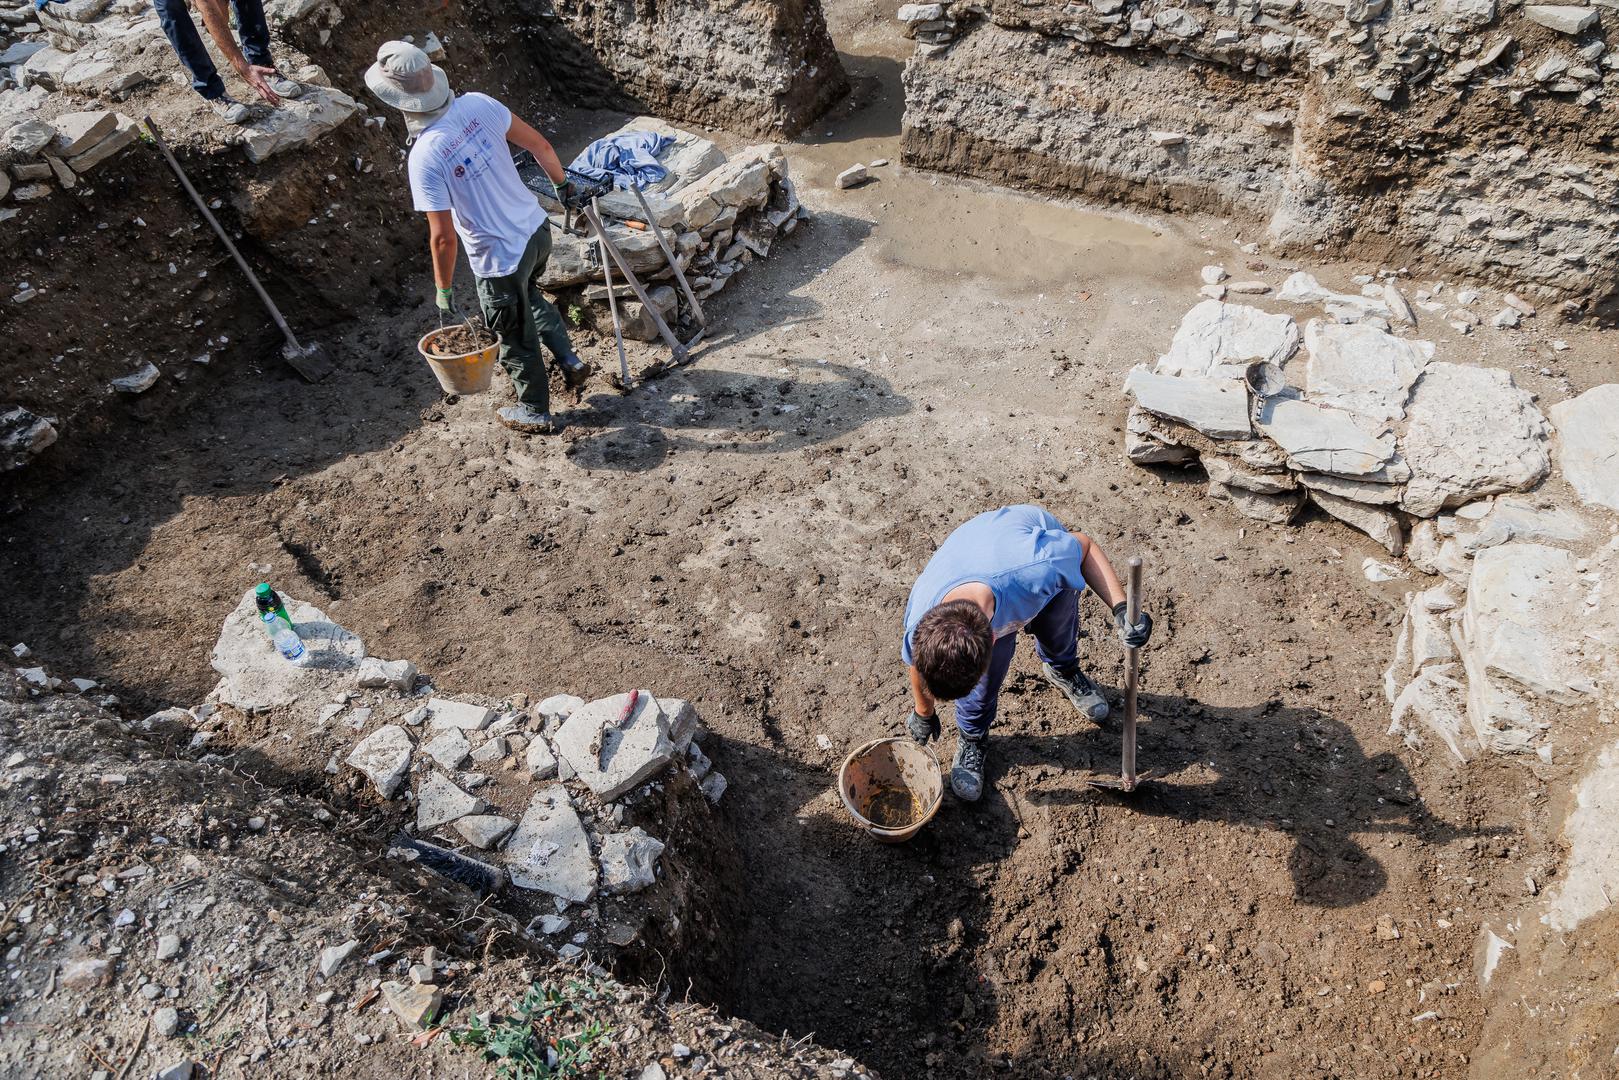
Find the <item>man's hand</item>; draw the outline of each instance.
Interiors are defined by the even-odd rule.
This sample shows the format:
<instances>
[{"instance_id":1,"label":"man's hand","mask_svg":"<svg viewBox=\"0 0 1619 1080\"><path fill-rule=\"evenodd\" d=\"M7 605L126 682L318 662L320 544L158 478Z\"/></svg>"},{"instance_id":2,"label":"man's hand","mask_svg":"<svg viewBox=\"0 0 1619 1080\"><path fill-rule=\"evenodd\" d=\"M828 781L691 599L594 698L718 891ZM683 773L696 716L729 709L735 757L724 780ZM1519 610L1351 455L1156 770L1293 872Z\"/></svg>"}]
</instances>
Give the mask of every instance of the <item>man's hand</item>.
<instances>
[{"instance_id":1,"label":"man's hand","mask_svg":"<svg viewBox=\"0 0 1619 1080\"><path fill-rule=\"evenodd\" d=\"M238 73L269 105L278 107L281 103L281 99L268 84L268 77L275 74L275 69L256 65L244 64Z\"/></svg>"},{"instance_id":2,"label":"man's hand","mask_svg":"<svg viewBox=\"0 0 1619 1080\"><path fill-rule=\"evenodd\" d=\"M1138 620L1134 626L1128 626L1127 621L1128 603L1121 601L1112 608L1117 635L1122 643L1128 648L1139 648L1145 645L1151 637L1152 621L1149 614L1143 610L1138 613Z\"/></svg>"},{"instance_id":3,"label":"man's hand","mask_svg":"<svg viewBox=\"0 0 1619 1080\"><path fill-rule=\"evenodd\" d=\"M907 729L912 738L920 744L925 745L932 739L939 739L941 732L940 723L937 711L929 716L924 716L914 710L907 721Z\"/></svg>"}]
</instances>

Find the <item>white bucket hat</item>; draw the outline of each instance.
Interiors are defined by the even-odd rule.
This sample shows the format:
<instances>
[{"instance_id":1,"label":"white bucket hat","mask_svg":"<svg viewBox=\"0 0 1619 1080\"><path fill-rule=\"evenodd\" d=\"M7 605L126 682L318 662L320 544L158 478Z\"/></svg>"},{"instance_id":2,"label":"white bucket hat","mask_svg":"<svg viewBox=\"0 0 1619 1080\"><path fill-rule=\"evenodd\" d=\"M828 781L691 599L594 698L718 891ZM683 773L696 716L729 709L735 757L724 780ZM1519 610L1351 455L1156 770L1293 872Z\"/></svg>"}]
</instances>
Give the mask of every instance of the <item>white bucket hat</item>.
<instances>
[{"instance_id":1,"label":"white bucket hat","mask_svg":"<svg viewBox=\"0 0 1619 1080\"><path fill-rule=\"evenodd\" d=\"M431 113L445 106L452 97L445 71L431 63L426 53L415 45L401 41L388 41L378 48L376 62L366 71L365 80L370 91L388 105L408 113Z\"/></svg>"}]
</instances>

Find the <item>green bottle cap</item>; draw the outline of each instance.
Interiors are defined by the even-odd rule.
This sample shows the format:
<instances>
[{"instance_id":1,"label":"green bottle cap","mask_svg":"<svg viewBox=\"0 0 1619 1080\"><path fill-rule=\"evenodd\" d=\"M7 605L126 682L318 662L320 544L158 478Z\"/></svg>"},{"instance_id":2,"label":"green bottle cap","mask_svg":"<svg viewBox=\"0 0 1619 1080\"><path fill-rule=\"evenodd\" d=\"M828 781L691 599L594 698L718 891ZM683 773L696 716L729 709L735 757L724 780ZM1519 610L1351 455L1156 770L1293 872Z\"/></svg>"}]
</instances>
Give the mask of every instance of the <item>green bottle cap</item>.
<instances>
[{"instance_id":1,"label":"green bottle cap","mask_svg":"<svg viewBox=\"0 0 1619 1080\"><path fill-rule=\"evenodd\" d=\"M255 587L255 596L267 596L271 591L271 586L267 583L261 583Z\"/></svg>"}]
</instances>

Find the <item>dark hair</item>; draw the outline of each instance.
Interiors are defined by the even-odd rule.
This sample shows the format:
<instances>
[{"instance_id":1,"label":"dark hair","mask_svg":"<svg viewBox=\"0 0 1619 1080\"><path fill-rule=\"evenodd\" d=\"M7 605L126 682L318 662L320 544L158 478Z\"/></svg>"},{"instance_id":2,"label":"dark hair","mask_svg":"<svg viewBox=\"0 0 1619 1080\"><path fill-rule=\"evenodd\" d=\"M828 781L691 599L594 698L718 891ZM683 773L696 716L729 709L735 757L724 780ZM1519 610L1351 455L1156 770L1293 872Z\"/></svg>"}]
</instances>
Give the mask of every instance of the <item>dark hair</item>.
<instances>
[{"instance_id":1,"label":"dark hair","mask_svg":"<svg viewBox=\"0 0 1619 1080\"><path fill-rule=\"evenodd\" d=\"M935 606L924 615L913 632L912 650L916 668L933 696L940 700L956 700L968 694L986 672L993 644L990 622L980 606L969 600L957 600Z\"/></svg>"}]
</instances>

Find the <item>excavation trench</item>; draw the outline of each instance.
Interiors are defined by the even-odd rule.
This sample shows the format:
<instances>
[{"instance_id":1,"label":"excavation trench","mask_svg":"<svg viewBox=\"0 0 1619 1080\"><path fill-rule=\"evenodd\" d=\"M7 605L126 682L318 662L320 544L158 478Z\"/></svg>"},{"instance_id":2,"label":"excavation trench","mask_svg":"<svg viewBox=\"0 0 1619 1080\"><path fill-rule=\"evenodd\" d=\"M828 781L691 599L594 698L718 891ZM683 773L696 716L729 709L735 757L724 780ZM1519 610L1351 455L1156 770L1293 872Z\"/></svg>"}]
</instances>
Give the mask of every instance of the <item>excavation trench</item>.
<instances>
[{"instance_id":1,"label":"excavation trench","mask_svg":"<svg viewBox=\"0 0 1619 1080\"><path fill-rule=\"evenodd\" d=\"M1396 750L1378 694L1394 600L1350 581L1370 545L1324 520L1263 531L1205 501L1201 475L1140 470L1121 460L1123 373L1166 342L1217 234L1213 223L1122 218L894 167L858 191L836 192L830 180L852 161L898 156L892 58L849 56L856 102L787 150L814 219L710 305L718 331L700 361L620 396L599 379L561 409L571 428L559 440L521 438L491 422L500 395L443 399L416 354L426 260L414 232L378 237L377 290L401 300L328 330L345 364L327 383L307 387L278 369L212 379L187 407L141 429L138 458L118 431L89 439L21 482L0 547L8 632L57 668L95 673L131 708L201 700L212 684L207 651L240 590L265 577L319 604L382 656L412 658L437 686L465 693L603 696L635 685L691 699L708 723L707 753L731 781L712 851L687 869L704 887L687 910L700 932L653 941L625 967L776 1031L849 1050L887 1077L1464 1075L1482 1023L1470 956L1483 917L1521 890L1516 861L1551 856L1545 829L1507 832L1533 782L1486 762L1497 783L1462 787L1446 762ZM832 785L847 749L900 727L909 704L897 646L905 591L940 540L974 512L1038 501L1118 557L1142 554L1157 633L1144 658L1140 763L1166 779L1130 801L1099 794L1083 782L1116 762L1117 731L1078 718L1022 649L1003 692L984 801L948 804L912 843L880 846L851 825ZM1122 661L1098 603L1082 607L1082 662L1111 692ZM597 367L615 365L608 338L580 342ZM1409 928L1394 940L1372 930L1390 912ZM295 784L327 784L316 763Z\"/></svg>"}]
</instances>

